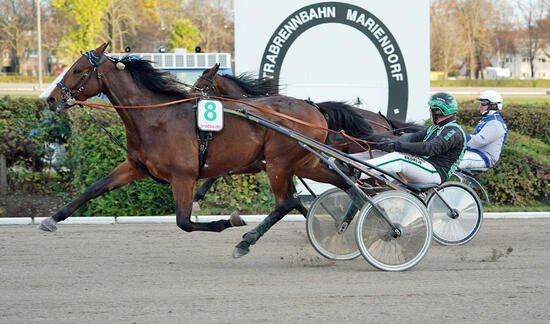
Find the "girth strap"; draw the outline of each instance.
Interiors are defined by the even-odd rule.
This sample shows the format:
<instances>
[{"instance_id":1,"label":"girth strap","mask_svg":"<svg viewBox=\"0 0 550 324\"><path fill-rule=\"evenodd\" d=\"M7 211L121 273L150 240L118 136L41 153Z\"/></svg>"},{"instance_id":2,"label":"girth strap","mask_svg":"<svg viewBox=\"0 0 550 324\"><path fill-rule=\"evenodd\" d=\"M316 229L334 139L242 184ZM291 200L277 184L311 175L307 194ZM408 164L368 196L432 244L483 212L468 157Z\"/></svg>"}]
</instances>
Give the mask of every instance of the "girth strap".
<instances>
[{"instance_id":1,"label":"girth strap","mask_svg":"<svg viewBox=\"0 0 550 324\"><path fill-rule=\"evenodd\" d=\"M212 132L200 131L202 130L197 129L197 135L199 143L199 171L197 179L201 177L204 170L204 166L206 165L207 156L208 154L207 150L209 141L212 140Z\"/></svg>"},{"instance_id":2,"label":"girth strap","mask_svg":"<svg viewBox=\"0 0 550 324\"><path fill-rule=\"evenodd\" d=\"M197 125L197 136L199 143L199 153L198 157L199 161L199 170L197 178L198 180L202 176L206 162L208 153L207 150L209 142L212 138L212 132L200 130ZM193 106L193 110L196 114L198 109L196 104Z\"/></svg>"}]
</instances>

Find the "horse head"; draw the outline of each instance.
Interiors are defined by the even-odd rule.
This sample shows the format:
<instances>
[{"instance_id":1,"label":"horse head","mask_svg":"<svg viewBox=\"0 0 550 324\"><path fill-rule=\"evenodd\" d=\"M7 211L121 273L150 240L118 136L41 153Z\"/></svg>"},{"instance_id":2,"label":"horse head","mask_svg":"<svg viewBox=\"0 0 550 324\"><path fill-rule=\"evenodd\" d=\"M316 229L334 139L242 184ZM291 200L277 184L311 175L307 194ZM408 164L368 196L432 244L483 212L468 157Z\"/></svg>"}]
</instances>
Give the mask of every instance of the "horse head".
<instances>
[{"instance_id":1,"label":"horse head","mask_svg":"<svg viewBox=\"0 0 550 324\"><path fill-rule=\"evenodd\" d=\"M219 62L212 67L212 68L204 70L201 76L197 80L193 86L193 89L203 93L212 94L220 94L219 88L219 78L216 77L220 66Z\"/></svg>"},{"instance_id":2,"label":"horse head","mask_svg":"<svg viewBox=\"0 0 550 324\"><path fill-rule=\"evenodd\" d=\"M57 112L75 105L76 100L84 101L89 98L99 94L102 90L103 84L101 77L106 71L100 72L100 67L107 58L105 54L105 50L110 43L105 43L95 49L82 53L82 56L74 62L70 69L66 72L63 78L52 91L48 97L47 101L50 109ZM113 64L110 68L114 68Z\"/></svg>"}]
</instances>

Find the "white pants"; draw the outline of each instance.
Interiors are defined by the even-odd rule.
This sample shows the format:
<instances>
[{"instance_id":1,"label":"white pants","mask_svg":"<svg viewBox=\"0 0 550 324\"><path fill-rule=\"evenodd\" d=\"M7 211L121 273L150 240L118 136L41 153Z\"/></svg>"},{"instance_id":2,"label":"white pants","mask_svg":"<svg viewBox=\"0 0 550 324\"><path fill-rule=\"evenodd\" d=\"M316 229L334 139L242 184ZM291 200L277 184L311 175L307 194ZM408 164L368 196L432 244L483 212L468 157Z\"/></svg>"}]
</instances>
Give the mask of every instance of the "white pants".
<instances>
[{"instance_id":1,"label":"white pants","mask_svg":"<svg viewBox=\"0 0 550 324\"><path fill-rule=\"evenodd\" d=\"M441 177L433 165L420 157L408 154L397 152L392 152L379 157L368 160L366 162L379 168L395 176L397 172L409 182L414 183L441 183ZM363 173L361 177L363 179L368 178L368 175ZM373 173L380 174L380 173L372 169Z\"/></svg>"},{"instance_id":2,"label":"white pants","mask_svg":"<svg viewBox=\"0 0 550 324\"><path fill-rule=\"evenodd\" d=\"M487 167L485 162L480 155L472 151L466 150L464 154L463 158L459 166L460 169L483 168Z\"/></svg>"}]
</instances>

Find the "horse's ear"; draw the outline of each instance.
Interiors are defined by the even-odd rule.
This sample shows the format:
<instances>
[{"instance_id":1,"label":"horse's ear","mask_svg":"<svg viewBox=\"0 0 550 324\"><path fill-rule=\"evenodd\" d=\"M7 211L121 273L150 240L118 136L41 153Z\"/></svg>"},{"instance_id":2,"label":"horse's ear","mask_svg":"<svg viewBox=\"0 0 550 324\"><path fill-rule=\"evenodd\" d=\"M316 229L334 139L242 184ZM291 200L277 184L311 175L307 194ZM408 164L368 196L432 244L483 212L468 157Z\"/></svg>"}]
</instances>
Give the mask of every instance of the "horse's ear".
<instances>
[{"instance_id":1,"label":"horse's ear","mask_svg":"<svg viewBox=\"0 0 550 324\"><path fill-rule=\"evenodd\" d=\"M105 49L110 45L110 42L105 42L107 43L104 43L94 50L95 54L95 55L99 57L100 56L104 53Z\"/></svg>"},{"instance_id":2,"label":"horse's ear","mask_svg":"<svg viewBox=\"0 0 550 324\"><path fill-rule=\"evenodd\" d=\"M217 63L212 68L204 70L202 75L207 77L209 78L215 75L218 71L220 65L221 64Z\"/></svg>"},{"instance_id":3,"label":"horse's ear","mask_svg":"<svg viewBox=\"0 0 550 324\"><path fill-rule=\"evenodd\" d=\"M220 65L220 63L215 64L212 68L213 71L214 69L214 73L217 73L219 69Z\"/></svg>"}]
</instances>

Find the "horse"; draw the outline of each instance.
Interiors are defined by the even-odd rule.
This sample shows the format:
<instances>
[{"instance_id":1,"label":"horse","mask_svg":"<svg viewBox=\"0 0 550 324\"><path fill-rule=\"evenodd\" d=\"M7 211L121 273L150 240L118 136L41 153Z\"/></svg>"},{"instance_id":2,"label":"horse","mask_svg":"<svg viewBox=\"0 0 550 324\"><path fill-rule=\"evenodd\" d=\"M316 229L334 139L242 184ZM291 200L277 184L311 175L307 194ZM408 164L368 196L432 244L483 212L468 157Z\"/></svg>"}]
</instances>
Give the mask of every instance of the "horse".
<instances>
[{"instance_id":1,"label":"horse","mask_svg":"<svg viewBox=\"0 0 550 324\"><path fill-rule=\"evenodd\" d=\"M73 64L47 98L47 103L53 111L60 112L103 92L114 106L125 127L126 137L126 159L109 174L86 189L84 193L55 213L41 222L39 228L46 231L56 231L57 223L66 219L88 201L114 189L149 176L172 185L172 190L176 207L176 225L185 232L210 231L219 232L231 227L247 225L237 214L228 219L202 223L191 222L193 186L198 178L210 178L237 170L241 172L257 170L257 165L262 165L266 172L275 198L275 209L253 229L245 233L242 240L235 246L233 257L237 258L247 254L251 245L255 244L268 230L291 210L300 206L292 179L296 175L331 184L343 190L349 189L350 185L335 172L322 167L318 158L289 137L233 114L226 114L223 130L214 134L208 148L207 166L199 176L199 145L197 138L196 113L193 109L195 98L168 72L155 69L149 61L130 57L120 60L106 56L104 51L110 43L104 43L95 49L83 53ZM283 96L271 96L246 99L240 102L225 102L225 108L237 111L247 110L319 142L324 142L327 136L327 123L322 113L312 105L302 100ZM253 107L262 107L302 120L306 120L316 127L307 126ZM135 105L141 108L168 102L173 104L157 108L139 109ZM173 103L177 98L180 103Z\"/></svg>"},{"instance_id":2,"label":"horse","mask_svg":"<svg viewBox=\"0 0 550 324\"><path fill-rule=\"evenodd\" d=\"M257 79L248 74L242 74L237 77L229 75L218 75L219 64L215 64L212 68L205 70L195 83L189 88L195 92L231 98L244 98L275 95L279 92L279 86L269 79ZM374 128L368 120L364 119L356 108L341 102L332 101L320 103L310 103L318 108L327 121L329 129L337 131L344 130L347 135L364 140L368 139L375 140L395 136L390 132L373 132ZM332 146L346 153L354 153L364 151L367 145L355 143L337 133L329 133L325 144ZM198 202L203 199L218 177L214 177L206 180L197 190L193 198L193 210L200 210ZM300 207L300 211L305 217L308 211ZM258 166L258 172L263 170Z\"/></svg>"},{"instance_id":3,"label":"horse","mask_svg":"<svg viewBox=\"0 0 550 324\"><path fill-rule=\"evenodd\" d=\"M343 102L333 101L314 103L327 119L329 129L338 131L343 129L348 135L362 139L369 138L379 140L383 138L394 138L405 132L416 132L425 128L417 124L398 121L370 111L354 107ZM245 98L253 96L264 96L277 95L280 87L271 79L258 79L246 73L235 76L224 74L217 74L220 64L215 64L212 68L204 70L202 74L192 86L191 90L200 93L237 98ZM353 142L338 133L329 133L325 144L335 147L345 153L355 153L364 151L366 146ZM193 198L193 210L200 210L198 202L203 199L210 188L218 178L208 178L197 190Z\"/></svg>"}]
</instances>

